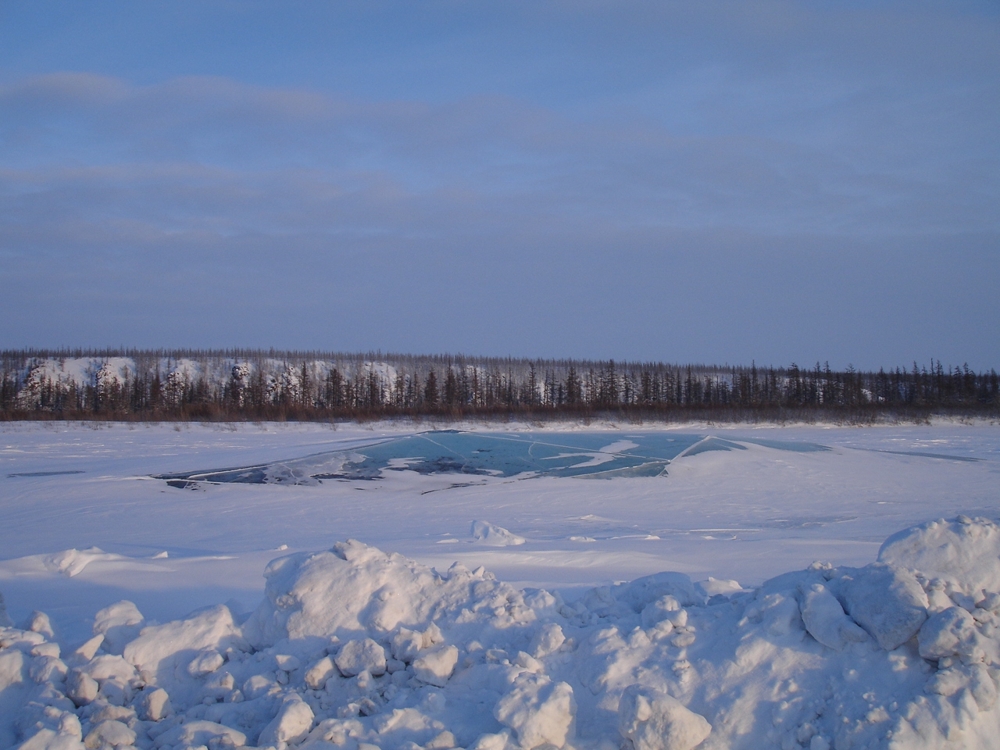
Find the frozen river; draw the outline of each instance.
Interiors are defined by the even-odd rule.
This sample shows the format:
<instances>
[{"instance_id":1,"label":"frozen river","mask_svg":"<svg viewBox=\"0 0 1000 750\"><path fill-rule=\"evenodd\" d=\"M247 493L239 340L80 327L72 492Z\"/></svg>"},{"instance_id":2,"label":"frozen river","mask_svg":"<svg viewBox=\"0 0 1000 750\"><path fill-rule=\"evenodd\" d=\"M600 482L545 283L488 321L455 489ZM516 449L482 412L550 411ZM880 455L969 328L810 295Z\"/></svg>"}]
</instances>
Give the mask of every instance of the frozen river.
<instances>
[{"instance_id":1,"label":"frozen river","mask_svg":"<svg viewBox=\"0 0 1000 750\"><path fill-rule=\"evenodd\" d=\"M99 607L123 597L135 599L161 619L180 616L196 605L231 599L249 610L263 591L262 569L278 550L326 549L337 540L354 538L444 569L457 560L473 568L483 564L503 579L525 585L576 589L666 570L751 584L820 559L843 564L870 563L885 536L913 524L958 513L994 517L1000 514L1000 428L987 426L769 427L567 425L551 430L518 425L435 431L406 425L330 426L310 424L229 425L19 424L6 424L0 432L0 586L15 617L41 607L72 631ZM95 546L115 559L97 559L71 579L43 565L39 556ZM473 521L492 523L525 541L517 546L472 537Z\"/></svg>"},{"instance_id":2,"label":"frozen river","mask_svg":"<svg viewBox=\"0 0 1000 750\"><path fill-rule=\"evenodd\" d=\"M734 750L740 748L992 748L1000 726L1000 525L1000 427L951 423L870 428L566 425L545 429L515 424L434 431L423 425L156 425L20 423L0 427L0 588L8 614L0 613L0 746L35 750L110 747L165 748L261 746L359 750L528 750L532 748Z\"/></svg>"}]
</instances>

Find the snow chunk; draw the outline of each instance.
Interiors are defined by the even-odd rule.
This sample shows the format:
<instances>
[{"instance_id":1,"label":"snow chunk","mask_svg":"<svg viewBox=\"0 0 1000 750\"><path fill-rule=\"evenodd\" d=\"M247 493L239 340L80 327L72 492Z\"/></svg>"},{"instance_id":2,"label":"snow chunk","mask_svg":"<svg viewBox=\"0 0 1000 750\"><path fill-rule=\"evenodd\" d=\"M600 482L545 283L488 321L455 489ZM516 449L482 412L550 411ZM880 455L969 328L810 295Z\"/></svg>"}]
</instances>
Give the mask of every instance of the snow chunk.
<instances>
[{"instance_id":1,"label":"snow chunk","mask_svg":"<svg viewBox=\"0 0 1000 750\"><path fill-rule=\"evenodd\" d=\"M93 659L99 649L104 642L105 638L104 635L99 634L88 640L73 652L73 656L77 659L85 662Z\"/></svg>"},{"instance_id":2,"label":"snow chunk","mask_svg":"<svg viewBox=\"0 0 1000 750\"><path fill-rule=\"evenodd\" d=\"M322 658L312 665L306 672L304 676L304 681L308 687L315 690L319 690L323 688L328 680L335 675L335 667L333 659L328 656Z\"/></svg>"},{"instance_id":3,"label":"snow chunk","mask_svg":"<svg viewBox=\"0 0 1000 750\"><path fill-rule=\"evenodd\" d=\"M35 653L39 658L34 659L29 671L31 677L37 684L52 683L63 683L68 671L67 665L62 660L55 656ZM57 644L44 644L45 647L54 646L58 648Z\"/></svg>"},{"instance_id":4,"label":"snow chunk","mask_svg":"<svg viewBox=\"0 0 1000 750\"><path fill-rule=\"evenodd\" d=\"M144 674L147 680L167 689L176 698L175 689L187 675L187 667L200 652L210 650L223 651L229 648L245 651L246 645L229 609L223 605L217 605L187 619L144 628L140 636L125 647L124 658Z\"/></svg>"},{"instance_id":5,"label":"snow chunk","mask_svg":"<svg viewBox=\"0 0 1000 750\"><path fill-rule=\"evenodd\" d=\"M515 546L524 544L526 542L525 538L517 535L504 528L485 521L473 521L471 525L471 534L474 540L483 544L491 546Z\"/></svg>"},{"instance_id":6,"label":"snow chunk","mask_svg":"<svg viewBox=\"0 0 1000 750\"><path fill-rule=\"evenodd\" d=\"M76 706L84 706L96 700L99 690L98 682L89 675L80 671L74 670L69 673L66 682L66 693Z\"/></svg>"},{"instance_id":7,"label":"snow chunk","mask_svg":"<svg viewBox=\"0 0 1000 750\"><path fill-rule=\"evenodd\" d=\"M140 718L146 721L151 721L156 722L160 721L172 712L168 694L166 691L161 688L144 691L141 699L138 703L140 708Z\"/></svg>"},{"instance_id":8,"label":"snow chunk","mask_svg":"<svg viewBox=\"0 0 1000 750\"><path fill-rule=\"evenodd\" d=\"M938 671L928 682L926 686L926 692L949 697L968 689L979 710L988 711L995 705L997 698L997 689L987 667L981 664L955 666Z\"/></svg>"},{"instance_id":9,"label":"snow chunk","mask_svg":"<svg viewBox=\"0 0 1000 750\"><path fill-rule=\"evenodd\" d=\"M709 577L704 581L699 582L695 584L697 590L708 598L715 596L722 596L729 597L744 590L737 580L729 579L717 579L713 577Z\"/></svg>"},{"instance_id":10,"label":"snow chunk","mask_svg":"<svg viewBox=\"0 0 1000 750\"><path fill-rule=\"evenodd\" d=\"M883 563L874 563L863 568L854 570L841 579L843 598L848 614L870 634L874 637L882 648L890 651L897 648L915 635L927 618L928 599L924 591L912 573L907 570Z\"/></svg>"},{"instance_id":11,"label":"snow chunk","mask_svg":"<svg viewBox=\"0 0 1000 750\"><path fill-rule=\"evenodd\" d=\"M106 746L116 747L121 746L130 746L134 744L137 734L125 724L114 720L108 720L100 723L90 731L84 741L85 747L89 750L97 750Z\"/></svg>"},{"instance_id":12,"label":"snow chunk","mask_svg":"<svg viewBox=\"0 0 1000 750\"><path fill-rule=\"evenodd\" d=\"M33 611L23 629L38 633L51 640L55 640L55 634L48 615L43 612L37 611Z\"/></svg>"},{"instance_id":13,"label":"snow chunk","mask_svg":"<svg viewBox=\"0 0 1000 750\"><path fill-rule=\"evenodd\" d=\"M679 701L662 691L644 687L636 684L625 689L619 702L618 715L619 734L636 750L691 750L704 741L711 733L712 727L704 717L691 711Z\"/></svg>"},{"instance_id":14,"label":"snow chunk","mask_svg":"<svg viewBox=\"0 0 1000 750\"><path fill-rule=\"evenodd\" d=\"M109 653L121 655L126 644L138 636L146 620L134 603L126 600L122 600L97 612L93 628L94 636L103 635L105 640L105 648Z\"/></svg>"},{"instance_id":15,"label":"snow chunk","mask_svg":"<svg viewBox=\"0 0 1000 750\"><path fill-rule=\"evenodd\" d=\"M26 678L26 660L24 655L20 650L7 649L0 653L0 692L5 691L9 687L16 684L24 682Z\"/></svg>"},{"instance_id":16,"label":"snow chunk","mask_svg":"<svg viewBox=\"0 0 1000 750\"><path fill-rule=\"evenodd\" d=\"M807 631L820 643L839 652L850 642L864 642L867 638L866 632L846 615L839 601L823 584L816 583L809 586L799 585L801 617Z\"/></svg>"},{"instance_id":17,"label":"snow chunk","mask_svg":"<svg viewBox=\"0 0 1000 750\"><path fill-rule=\"evenodd\" d=\"M967 594L974 596L981 591L1000 592L1000 526L986 519L972 519L961 516L954 519L929 522L897 533L889 537L880 548L878 560L918 572L929 578L940 578L957 584Z\"/></svg>"},{"instance_id":18,"label":"snow chunk","mask_svg":"<svg viewBox=\"0 0 1000 750\"><path fill-rule=\"evenodd\" d=\"M301 667L301 662L296 656L289 654L279 654L275 656L278 669L289 673L293 672Z\"/></svg>"},{"instance_id":19,"label":"snow chunk","mask_svg":"<svg viewBox=\"0 0 1000 750\"><path fill-rule=\"evenodd\" d=\"M138 675L133 665L120 656L110 655L98 655L78 669L100 683L106 680L114 680L124 685L137 678Z\"/></svg>"},{"instance_id":20,"label":"snow chunk","mask_svg":"<svg viewBox=\"0 0 1000 750\"><path fill-rule=\"evenodd\" d=\"M566 641L566 637L560 625L553 623L546 623L539 629L533 637L530 646L531 655L537 659L542 658L559 650Z\"/></svg>"},{"instance_id":21,"label":"snow chunk","mask_svg":"<svg viewBox=\"0 0 1000 750\"><path fill-rule=\"evenodd\" d=\"M673 596L681 606L703 605L705 601L704 595L699 594L690 577L682 573L672 572L662 572L636 579L629 583L619 584L613 587L612 594L617 601L627 604L635 613L641 613L646 606L664 596Z\"/></svg>"},{"instance_id":22,"label":"snow chunk","mask_svg":"<svg viewBox=\"0 0 1000 750\"><path fill-rule=\"evenodd\" d=\"M191 660L187 668L188 673L193 676L202 676L214 672L224 664L226 659L214 649L209 649L200 653Z\"/></svg>"},{"instance_id":23,"label":"snow chunk","mask_svg":"<svg viewBox=\"0 0 1000 750\"><path fill-rule=\"evenodd\" d=\"M356 676L365 670L373 676L378 676L384 674L386 670L386 659L383 647L370 638L347 641L341 649L335 660L336 666L347 677Z\"/></svg>"},{"instance_id":24,"label":"snow chunk","mask_svg":"<svg viewBox=\"0 0 1000 750\"><path fill-rule=\"evenodd\" d=\"M449 645L425 653L412 662L415 677L423 682L439 687L443 687L451 676L458 661L459 650L453 645Z\"/></svg>"},{"instance_id":25,"label":"snow chunk","mask_svg":"<svg viewBox=\"0 0 1000 750\"><path fill-rule=\"evenodd\" d=\"M258 745L265 746L275 746L280 749L288 744L297 743L307 735L312 727L314 716L313 709L296 694L292 694L283 704L276 717L263 729L258 740Z\"/></svg>"},{"instance_id":26,"label":"snow chunk","mask_svg":"<svg viewBox=\"0 0 1000 750\"><path fill-rule=\"evenodd\" d=\"M648 604L641 612L641 618L642 626L647 629L654 628L665 622L672 627L682 627L686 625L688 616L687 611L683 609L677 599L670 595L665 595ZM669 632L669 628L664 626L664 630Z\"/></svg>"},{"instance_id":27,"label":"snow chunk","mask_svg":"<svg viewBox=\"0 0 1000 750\"><path fill-rule=\"evenodd\" d=\"M527 750L548 743L560 748L573 736L576 708L572 687L564 682L555 683L549 677L528 673L521 673L515 680L510 691L503 696L494 708L494 717L502 724L512 729L516 735L521 748Z\"/></svg>"},{"instance_id":28,"label":"snow chunk","mask_svg":"<svg viewBox=\"0 0 1000 750\"><path fill-rule=\"evenodd\" d=\"M998 657L996 642L983 638L978 631L973 616L963 608L952 607L932 615L924 624L918 634L919 651L921 656L930 660L939 660L946 657L958 657L967 662L981 661L989 654L991 662Z\"/></svg>"},{"instance_id":29,"label":"snow chunk","mask_svg":"<svg viewBox=\"0 0 1000 750\"><path fill-rule=\"evenodd\" d=\"M420 651L426 649L443 642L443 636L439 628L435 623L431 623L429 627L423 632L415 631L401 627L393 637L391 643L393 656L398 660L408 663L418 656Z\"/></svg>"},{"instance_id":30,"label":"snow chunk","mask_svg":"<svg viewBox=\"0 0 1000 750\"><path fill-rule=\"evenodd\" d=\"M44 727L23 743L17 747L17 750L85 750L85 746L78 736L63 732L58 732Z\"/></svg>"},{"instance_id":31,"label":"snow chunk","mask_svg":"<svg viewBox=\"0 0 1000 750\"><path fill-rule=\"evenodd\" d=\"M153 747L160 748L189 747L242 747L246 745L246 735L235 729L208 720L195 720L172 728L157 737Z\"/></svg>"}]
</instances>

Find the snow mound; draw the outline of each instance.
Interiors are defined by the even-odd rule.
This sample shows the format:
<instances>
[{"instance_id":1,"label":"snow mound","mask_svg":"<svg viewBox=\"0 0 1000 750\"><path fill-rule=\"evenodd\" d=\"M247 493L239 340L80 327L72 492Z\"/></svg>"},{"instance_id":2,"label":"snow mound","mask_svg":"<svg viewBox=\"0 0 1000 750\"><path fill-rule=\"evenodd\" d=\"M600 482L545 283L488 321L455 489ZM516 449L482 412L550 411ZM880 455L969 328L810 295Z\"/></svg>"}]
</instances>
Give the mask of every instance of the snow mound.
<instances>
[{"instance_id":1,"label":"snow mound","mask_svg":"<svg viewBox=\"0 0 1000 750\"><path fill-rule=\"evenodd\" d=\"M0 748L238 748L385 750L531 750L535 748L661 750L780 748L994 749L1000 726L1000 593L991 572L995 524L959 519L926 524L890 538L879 561L858 569L821 564L779 576L750 591L729 583L715 595L680 573L664 573L593 590L571 603L543 590L518 590L485 573L455 565L444 573L351 540L324 552L283 556L266 567L266 599L242 625L221 604L174 622L150 626L133 604L121 601L97 614L94 639L65 653L40 612L19 628L0 626Z\"/></svg>"},{"instance_id":2,"label":"snow mound","mask_svg":"<svg viewBox=\"0 0 1000 750\"><path fill-rule=\"evenodd\" d=\"M473 540L482 544L492 546L515 546L524 544L526 542L525 538L517 535L504 528L485 521L473 521L471 527L471 535Z\"/></svg>"},{"instance_id":3,"label":"snow mound","mask_svg":"<svg viewBox=\"0 0 1000 750\"><path fill-rule=\"evenodd\" d=\"M127 557L120 555L105 552L96 546L85 550L70 549L44 557L44 563L48 569L61 573L69 577L73 577L79 574L90 564L95 561L108 562L128 561Z\"/></svg>"},{"instance_id":4,"label":"snow mound","mask_svg":"<svg viewBox=\"0 0 1000 750\"><path fill-rule=\"evenodd\" d=\"M495 606L517 618L523 609L520 592L482 572L474 573L456 564L445 575L396 554L388 554L353 540L336 544L330 551L311 554L299 553L274 560L265 571L265 599L244 626L244 633L256 647L265 647L283 639L295 639L366 636L370 633L382 638L398 627L426 627L432 623L455 618L464 610L473 619L481 612L493 613Z\"/></svg>"},{"instance_id":5,"label":"snow mound","mask_svg":"<svg viewBox=\"0 0 1000 750\"><path fill-rule=\"evenodd\" d=\"M952 520L941 519L900 532L889 537L880 549L878 560L914 571L929 579L938 578L951 588L975 599L981 598L983 591L1000 592L1000 526L986 519L970 519L964 515Z\"/></svg>"}]
</instances>

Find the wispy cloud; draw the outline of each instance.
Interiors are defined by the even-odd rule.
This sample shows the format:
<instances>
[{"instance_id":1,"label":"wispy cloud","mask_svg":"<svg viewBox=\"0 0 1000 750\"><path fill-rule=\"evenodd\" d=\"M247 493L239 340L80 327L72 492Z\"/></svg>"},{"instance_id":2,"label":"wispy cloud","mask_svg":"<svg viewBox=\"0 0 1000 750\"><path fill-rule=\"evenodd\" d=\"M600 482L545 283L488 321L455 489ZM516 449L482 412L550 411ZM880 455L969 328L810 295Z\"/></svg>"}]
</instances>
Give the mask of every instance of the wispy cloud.
<instances>
[{"instance_id":1,"label":"wispy cloud","mask_svg":"<svg viewBox=\"0 0 1000 750\"><path fill-rule=\"evenodd\" d=\"M406 36L404 20L370 11L387 25L361 46L330 25L336 45L299 30L313 65L293 64L295 83L216 72L225 67L205 51L201 73L192 74L178 53L146 80L123 72L63 69L18 72L0 61L0 285L8 314L39 306L40 288L91 309L97 298L137 293L148 308L134 328L136 338L178 296L216 322L230 315L203 300L251 289L257 306L307 308L349 322L359 347L456 348L445 333L421 341L414 337L443 315L465 350L665 357L641 330L623 337L631 304L656 326L684 317L683 356L701 359L737 357L738 342L756 339L755 321L796 319L795 305L850 299L875 321L895 320L878 302L878 286L852 279L855 262L893 275L894 299L915 317L918 296L966 285L970 305L999 312L995 295L977 291L997 274L1000 230L1000 63L995 56L996 10L973 2L947 9L931 3L806 4L774 2L512 4L503 15L432 3L407 21L419 36ZM53 301L6 343L72 343ZM206 335L221 344L261 332L265 316L251 310ZM562 349L508 309L513 297L532 314L560 320ZM463 309L483 305L483 320L508 322L479 339ZM397 323L392 342L366 340L394 329L360 308L382 304ZM298 54L286 47L238 49L250 71L252 59ZM770 348L781 359L786 341L809 342L810 330L794 328ZM983 362L1000 352L994 333L979 348ZM877 336L866 335L868 364L881 355ZM602 312L568 319L554 312L560 307ZM719 332L724 319L737 328L727 349ZM899 350L925 346L915 328ZM959 250L976 271L946 261ZM692 307L719 311L687 319ZM943 312L957 326L960 312Z\"/></svg>"}]
</instances>

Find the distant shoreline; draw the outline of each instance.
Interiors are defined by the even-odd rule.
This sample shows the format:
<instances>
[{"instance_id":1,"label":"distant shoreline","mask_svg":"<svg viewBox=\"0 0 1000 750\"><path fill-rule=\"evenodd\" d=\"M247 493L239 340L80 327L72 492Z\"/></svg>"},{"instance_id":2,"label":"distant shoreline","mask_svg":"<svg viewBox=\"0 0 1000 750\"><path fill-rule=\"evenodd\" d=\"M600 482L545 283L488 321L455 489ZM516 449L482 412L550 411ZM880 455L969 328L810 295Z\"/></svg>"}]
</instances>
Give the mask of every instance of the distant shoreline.
<instances>
[{"instance_id":1,"label":"distant shoreline","mask_svg":"<svg viewBox=\"0 0 1000 750\"><path fill-rule=\"evenodd\" d=\"M954 419L1000 419L1000 377L994 369L977 374L966 366L944 367L940 361L887 371L832 370L828 365L775 367L574 360L493 358L444 355L350 354L238 350L196 351L175 350L57 351L20 350L0 352L0 416L2 420L237 421L366 421L388 419L427 419L447 423L468 419L495 421L611 420L625 422L806 423L865 424L909 422L924 423L935 417Z\"/></svg>"}]
</instances>

